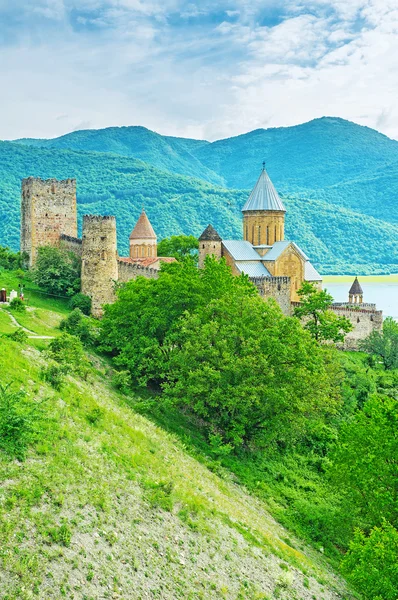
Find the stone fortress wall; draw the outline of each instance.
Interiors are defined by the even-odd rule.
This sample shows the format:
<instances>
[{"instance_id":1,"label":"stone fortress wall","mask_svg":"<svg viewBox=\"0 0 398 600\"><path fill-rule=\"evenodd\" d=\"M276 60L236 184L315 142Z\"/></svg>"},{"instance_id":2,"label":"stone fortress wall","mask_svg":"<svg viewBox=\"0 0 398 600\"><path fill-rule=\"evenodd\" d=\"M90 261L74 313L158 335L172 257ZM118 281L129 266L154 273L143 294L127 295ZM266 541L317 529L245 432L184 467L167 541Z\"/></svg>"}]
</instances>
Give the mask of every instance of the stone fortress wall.
<instances>
[{"instance_id":1,"label":"stone fortress wall","mask_svg":"<svg viewBox=\"0 0 398 600\"><path fill-rule=\"evenodd\" d=\"M21 214L21 252L26 252L29 256L29 267L34 265L38 247L48 245L59 246L61 233L77 238L77 215L76 192L76 179L68 179L60 181L55 179L43 180L39 178L28 177L22 181Z\"/></svg>"},{"instance_id":2,"label":"stone fortress wall","mask_svg":"<svg viewBox=\"0 0 398 600\"><path fill-rule=\"evenodd\" d=\"M285 315L290 316L292 312L291 297L291 282L290 277L280 276L282 277L250 277L250 281L255 285L261 297L266 298L273 297L276 301Z\"/></svg>"},{"instance_id":3,"label":"stone fortress wall","mask_svg":"<svg viewBox=\"0 0 398 600\"><path fill-rule=\"evenodd\" d=\"M60 247L65 250L73 253L81 257L82 251L82 240L79 238L73 237L65 234L61 234L60 239Z\"/></svg>"},{"instance_id":4,"label":"stone fortress wall","mask_svg":"<svg viewBox=\"0 0 398 600\"><path fill-rule=\"evenodd\" d=\"M135 277L142 276L149 279L154 279L158 278L159 274L159 270L146 267L141 265L119 257L117 263L118 261L118 281L124 283L137 278Z\"/></svg>"},{"instance_id":5,"label":"stone fortress wall","mask_svg":"<svg viewBox=\"0 0 398 600\"><path fill-rule=\"evenodd\" d=\"M345 350L358 350L358 345L359 341L364 339L369 336L372 331L382 331L383 323L383 315L382 311L376 309L376 305L365 303L360 304L342 303L334 303L330 308L339 316L346 316L351 322L353 329L346 337L342 346Z\"/></svg>"}]
</instances>

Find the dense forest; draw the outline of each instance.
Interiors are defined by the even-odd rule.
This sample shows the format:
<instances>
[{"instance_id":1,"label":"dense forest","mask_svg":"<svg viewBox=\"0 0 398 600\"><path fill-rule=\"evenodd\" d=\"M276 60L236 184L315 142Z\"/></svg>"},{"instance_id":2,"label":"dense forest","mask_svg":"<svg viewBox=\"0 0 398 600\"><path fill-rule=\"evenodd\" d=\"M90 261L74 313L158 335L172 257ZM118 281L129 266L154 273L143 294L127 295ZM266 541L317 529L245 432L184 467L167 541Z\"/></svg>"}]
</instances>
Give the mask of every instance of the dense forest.
<instances>
[{"instance_id":1,"label":"dense forest","mask_svg":"<svg viewBox=\"0 0 398 600\"><path fill-rule=\"evenodd\" d=\"M77 186L79 225L83 214L113 214L117 217L119 253L126 254L128 250L128 237L144 205L159 238L184 233L198 236L210 221L225 239L241 237L241 210L250 190L234 190L156 168L133 158L115 154L70 150L47 149L0 141L0 243L17 250L19 243L19 227L20 183L22 178L31 175L46 178L54 177L59 178L76 177ZM323 274L334 273L360 274L396 272L398 259L398 226L388 222L385 214L377 218L347 207L331 204L320 188L315 195L311 191L283 193L283 200L287 207L286 236L299 244ZM209 144L186 140L177 142L187 152L191 149L207 148ZM256 178L256 164L252 162L252 178ZM169 163L158 166L172 169ZM144 157L150 161L149 150Z\"/></svg>"}]
</instances>

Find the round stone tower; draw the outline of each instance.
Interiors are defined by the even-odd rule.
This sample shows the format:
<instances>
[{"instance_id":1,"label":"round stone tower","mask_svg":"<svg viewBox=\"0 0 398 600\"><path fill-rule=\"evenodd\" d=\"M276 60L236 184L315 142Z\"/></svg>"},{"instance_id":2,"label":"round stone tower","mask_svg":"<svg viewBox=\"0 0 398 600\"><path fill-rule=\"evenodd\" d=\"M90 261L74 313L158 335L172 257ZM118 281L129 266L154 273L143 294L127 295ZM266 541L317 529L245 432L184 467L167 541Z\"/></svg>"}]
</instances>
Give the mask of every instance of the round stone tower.
<instances>
[{"instance_id":1,"label":"round stone tower","mask_svg":"<svg viewBox=\"0 0 398 600\"><path fill-rule=\"evenodd\" d=\"M81 291L92 298L92 315L101 316L103 311L101 306L115 301L114 285L118 278L117 250L116 221L114 216L83 215L82 245L82 258Z\"/></svg>"},{"instance_id":2,"label":"round stone tower","mask_svg":"<svg viewBox=\"0 0 398 600\"><path fill-rule=\"evenodd\" d=\"M222 254L222 239L212 225L209 224L203 232L198 239L199 241L199 260L198 264L199 268L203 268L206 255L212 255L219 259L221 258Z\"/></svg>"},{"instance_id":3,"label":"round stone tower","mask_svg":"<svg viewBox=\"0 0 398 600\"><path fill-rule=\"evenodd\" d=\"M284 226L286 210L265 169L265 163L255 186L242 210L243 216L243 237L245 241L249 241L253 246L272 246L275 242L284 241Z\"/></svg>"}]
</instances>

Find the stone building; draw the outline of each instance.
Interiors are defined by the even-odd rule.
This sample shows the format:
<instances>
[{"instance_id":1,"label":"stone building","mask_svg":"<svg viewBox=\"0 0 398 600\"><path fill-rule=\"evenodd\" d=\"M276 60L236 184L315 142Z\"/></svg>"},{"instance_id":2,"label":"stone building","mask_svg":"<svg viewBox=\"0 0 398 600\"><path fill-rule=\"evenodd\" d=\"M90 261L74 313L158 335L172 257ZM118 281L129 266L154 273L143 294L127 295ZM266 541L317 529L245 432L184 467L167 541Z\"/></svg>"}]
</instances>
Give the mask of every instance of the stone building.
<instances>
[{"instance_id":1,"label":"stone building","mask_svg":"<svg viewBox=\"0 0 398 600\"><path fill-rule=\"evenodd\" d=\"M92 312L94 316L101 316L103 304L112 303L115 299L115 283L126 282L139 276L157 279L162 262L174 262L174 257L157 257L157 237L146 214L143 210L130 236L130 257L119 257L117 250L117 241L116 220L114 216L83 215L82 238L77 238L76 182L73 178L61 182L55 179L43 180L31 177L22 181L21 210L21 252L26 252L29 258L29 267L34 266L39 247L49 245L63 248L80 256L82 260L81 291L92 298Z\"/></svg>"},{"instance_id":2,"label":"stone building","mask_svg":"<svg viewBox=\"0 0 398 600\"><path fill-rule=\"evenodd\" d=\"M295 242L284 239L284 230L286 209L267 173L264 165L256 184L242 210L243 216L243 240L223 240L214 228L209 224L199 238L199 267L203 264L206 255L223 256L235 275L247 274L263 297L274 297L285 314L291 314L291 303L299 300L297 292L304 281L310 281L320 288L323 280L306 255Z\"/></svg>"}]
</instances>

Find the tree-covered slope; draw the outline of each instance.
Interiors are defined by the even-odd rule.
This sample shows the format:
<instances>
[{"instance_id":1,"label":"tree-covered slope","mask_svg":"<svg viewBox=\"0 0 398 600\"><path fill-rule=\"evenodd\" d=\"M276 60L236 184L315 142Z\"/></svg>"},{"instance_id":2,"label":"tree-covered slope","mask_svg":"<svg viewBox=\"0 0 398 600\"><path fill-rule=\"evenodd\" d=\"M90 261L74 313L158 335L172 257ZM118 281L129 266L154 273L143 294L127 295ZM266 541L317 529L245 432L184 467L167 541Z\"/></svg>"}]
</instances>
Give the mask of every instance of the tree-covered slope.
<instances>
[{"instance_id":1,"label":"tree-covered slope","mask_svg":"<svg viewBox=\"0 0 398 600\"><path fill-rule=\"evenodd\" d=\"M10 245L14 249L19 248L20 190L21 179L30 175L45 178L54 177L59 178L76 177L77 181L79 224L83 214L114 214L117 218L119 250L121 254L128 252L128 237L144 204L159 238L180 233L199 235L210 221L224 238L241 237L241 209L250 191L224 189L198 180L158 170L134 159L102 153L35 148L8 142L0 142L0 244ZM345 272L367 273L372 272L394 272L398 261L398 227L341 207L331 207L327 202L295 194L284 198L287 208L287 235L302 247L324 273Z\"/></svg>"},{"instance_id":2,"label":"tree-covered slope","mask_svg":"<svg viewBox=\"0 0 398 600\"><path fill-rule=\"evenodd\" d=\"M376 131L339 118L324 117L296 126L256 130L242 135L210 143L188 139L163 137L142 127L126 127L74 132L53 140L21 140L22 143L58 148L112 152L141 159L154 166L177 173L193 176L234 189L251 189L254 185L263 160L277 189L287 195L298 191L301 196L319 199L392 223L398 223L398 178L397 174L398 154L398 142L390 139Z\"/></svg>"}]
</instances>

